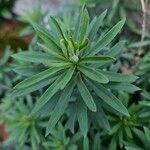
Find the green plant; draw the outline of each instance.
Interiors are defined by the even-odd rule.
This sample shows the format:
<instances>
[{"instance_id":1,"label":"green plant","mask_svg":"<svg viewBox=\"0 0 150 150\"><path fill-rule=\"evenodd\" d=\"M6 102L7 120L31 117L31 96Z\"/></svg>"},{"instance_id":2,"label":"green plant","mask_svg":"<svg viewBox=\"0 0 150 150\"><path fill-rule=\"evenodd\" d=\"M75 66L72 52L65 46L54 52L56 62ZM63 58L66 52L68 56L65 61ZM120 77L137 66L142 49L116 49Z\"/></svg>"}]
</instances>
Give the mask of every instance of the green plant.
<instances>
[{"instance_id":1,"label":"green plant","mask_svg":"<svg viewBox=\"0 0 150 150\"><path fill-rule=\"evenodd\" d=\"M63 125L59 123L56 127L56 128L53 129L51 133L52 134L48 136L46 141L42 143L44 144L43 145L45 148L47 150L50 148L53 150L77 150L78 148L77 141L81 139L82 137L83 136L79 133L76 134L72 137L71 138L67 137L66 136L65 130L63 126L61 126Z\"/></svg>"},{"instance_id":2,"label":"green plant","mask_svg":"<svg viewBox=\"0 0 150 150\"><path fill-rule=\"evenodd\" d=\"M109 145L109 149L112 150L116 150L119 144L120 149L124 147L124 141L131 141L129 140L133 139L133 132L135 128L141 127L142 123L142 119L140 117L141 113L141 109L140 105L134 104L136 103L129 104L129 95L125 93L121 93L119 96L123 103L127 108L129 112L130 116L129 117L125 116L121 116L113 115L113 114L108 117L111 125L112 125L112 127L109 133L109 136L106 136L106 138L110 136L111 136L111 141Z\"/></svg>"},{"instance_id":3,"label":"green plant","mask_svg":"<svg viewBox=\"0 0 150 150\"><path fill-rule=\"evenodd\" d=\"M7 46L4 53L2 58L0 60L0 69L1 67L0 72L0 98L6 91L10 91L12 87L13 80L11 79L14 77L14 73L11 71L10 62L9 63L10 57L12 53L10 50L10 48L11 47Z\"/></svg>"},{"instance_id":4,"label":"green plant","mask_svg":"<svg viewBox=\"0 0 150 150\"><path fill-rule=\"evenodd\" d=\"M132 141L132 143L130 142L126 142L126 150L149 150L150 144L150 139L149 141L150 133L150 128L148 127L144 127L144 132L138 129L134 129L135 137L136 135L135 141Z\"/></svg>"},{"instance_id":5,"label":"green plant","mask_svg":"<svg viewBox=\"0 0 150 150\"><path fill-rule=\"evenodd\" d=\"M44 140L44 136L42 134L42 130L44 122L44 119L42 118L30 116L30 113L34 105L33 104L32 98L29 96L28 95L25 99L23 98L20 99L15 102L11 99L3 99L3 101L0 107L0 111L2 112L2 115L0 115L0 120L4 123L6 124L7 131L10 135L8 143L14 142L21 148L22 146L22 148L26 145L31 144L31 148L34 150L36 150L40 149L41 142Z\"/></svg>"},{"instance_id":6,"label":"green plant","mask_svg":"<svg viewBox=\"0 0 150 150\"><path fill-rule=\"evenodd\" d=\"M106 123L107 121L103 108L99 102L103 102L118 112L118 115L122 115L129 116L128 111L118 98L111 92L111 84L117 90L121 90L119 86L130 86L138 77L131 75L123 75L109 70L109 66L115 61L115 57L121 49L124 42L118 42L105 56L102 50L109 44L120 31L125 22L125 18L119 22L110 30L104 35L95 40L95 36L106 14L106 11L101 14L98 18L94 18L90 24L90 20L87 9L83 6L76 22L74 30L65 30L61 25L61 20L51 17L50 21L53 25L50 31L45 29L34 23L33 26L37 34L44 41L43 45L40 41L38 44L42 51L33 51L21 52L12 56L16 59L29 62L36 67L38 65L43 65L43 71L30 77L19 83L14 88L13 97L21 96L47 86L47 89L37 101L30 115L35 115L46 106L53 110L50 113L50 118L47 124L46 131L46 136L50 133L58 121L66 112L67 108L71 107L71 103L76 106L77 114L74 118L78 120L82 134L86 137L88 130L88 125L89 113L98 113L103 112L102 117ZM58 95L58 98L54 100L55 104L53 108L51 97ZM139 90L134 87L135 91Z\"/></svg>"}]
</instances>

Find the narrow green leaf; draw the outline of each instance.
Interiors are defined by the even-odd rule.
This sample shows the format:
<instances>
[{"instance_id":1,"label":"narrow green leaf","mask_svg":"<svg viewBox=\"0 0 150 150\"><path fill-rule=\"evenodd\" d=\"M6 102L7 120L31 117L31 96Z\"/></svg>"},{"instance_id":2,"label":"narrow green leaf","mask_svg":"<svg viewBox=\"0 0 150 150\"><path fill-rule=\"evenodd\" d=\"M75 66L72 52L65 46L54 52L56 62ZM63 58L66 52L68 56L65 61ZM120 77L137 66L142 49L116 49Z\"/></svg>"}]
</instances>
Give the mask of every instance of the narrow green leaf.
<instances>
[{"instance_id":1,"label":"narrow green leaf","mask_svg":"<svg viewBox=\"0 0 150 150\"><path fill-rule=\"evenodd\" d=\"M150 146L149 139L147 139L146 135L140 130L135 128L134 131L134 132L137 136L141 142L142 142L145 147L145 149L149 149Z\"/></svg>"},{"instance_id":2,"label":"narrow green leaf","mask_svg":"<svg viewBox=\"0 0 150 150\"><path fill-rule=\"evenodd\" d=\"M48 78L45 79L37 83L32 85L30 87L23 89L15 90L10 94L11 95L9 96L14 98L29 94L30 93L43 88L44 87L52 83L57 77L56 74L55 76Z\"/></svg>"},{"instance_id":3,"label":"narrow green leaf","mask_svg":"<svg viewBox=\"0 0 150 150\"><path fill-rule=\"evenodd\" d=\"M102 149L101 146L100 133L97 133L94 138L93 150L101 150Z\"/></svg>"},{"instance_id":4,"label":"narrow green leaf","mask_svg":"<svg viewBox=\"0 0 150 150\"><path fill-rule=\"evenodd\" d=\"M122 20L115 25L104 37L99 40L98 41L95 46L94 46L89 54L89 56L94 56L96 54L102 49L109 44L120 31L125 23L125 19Z\"/></svg>"},{"instance_id":5,"label":"narrow green leaf","mask_svg":"<svg viewBox=\"0 0 150 150\"><path fill-rule=\"evenodd\" d=\"M62 75L58 77L56 81L47 89L37 102L32 112L32 114L34 114L46 104L51 98L60 88L62 85L62 83L65 81L63 81L65 74L63 73Z\"/></svg>"},{"instance_id":6,"label":"narrow green leaf","mask_svg":"<svg viewBox=\"0 0 150 150\"><path fill-rule=\"evenodd\" d=\"M51 68L49 69L48 69L39 73L28 78L17 84L14 88L14 89L18 89L25 88L32 85L33 84L34 84L44 79L49 77L55 73L61 70L63 68Z\"/></svg>"},{"instance_id":7,"label":"narrow green leaf","mask_svg":"<svg viewBox=\"0 0 150 150\"><path fill-rule=\"evenodd\" d=\"M83 150L90 150L89 145L89 141L88 137L84 137L83 142Z\"/></svg>"},{"instance_id":8,"label":"narrow green leaf","mask_svg":"<svg viewBox=\"0 0 150 150\"><path fill-rule=\"evenodd\" d=\"M62 30L58 22L55 18L51 16L52 17L50 17L53 23L62 37L66 42L66 39Z\"/></svg>"},{"instance_id":9,"label":"narrow green leaf","mask_svg":"<svg viewBox=\"0 0 150 150\"><path fill-rule=\"evenodd\" d=\"M125 129L125 131L128 137L133 138L132 133L130 127L126 126Z\"/></svg>"},{"instance_id":10,"label":"narrow green leaf","mask_svg":"<svg viewBox=\"0 0 150 150\"><path fill-rule=\"evenodd\" d=\"M98 30L102 24L105 17L107 13L107 10L105 10L98 18L94 18L90 25L89 33L88 36L89 34L89 39L92 40L94 39L94 37L96 34Z\"/></svg>"},{"instance_id":11,"label":"narrow green leaf","mask_svg":"<svg viewBox=\"0 0 150 150\"><path fill-rule=\"evenodd\" d=\"M28 64L26 65L20 65L12 69L13 71L22 76L28 76L26 77L34 75L44 70L43 69L41 66L41 69L39 65Z\"/></svg>"},{"instance_id":12,"label":"narrow green leaf","mask_svg":"<svg viewBox=\"0 0 150 150\"><path fill-rule=\"evenodd\" d=\"M69 106L69 113L72 115L70 115L68 120L66 124L65 123L65 127L66 129L70 129L70 130L74 135L74 130L75 124L77 113L77 105L78 104L74 103L73 104Z\"/></svg>"},{"instance_id":13,"label":"narrow green leaf","mask_svg":"<svg viewBox=\"0 0 150 150\"><path fill-rule=\"evenodd\" d=\"M121 41L119 42L114 46L112 47L108 53L105 54L108 55L112 57L116 57L115 58L119 56L123 50L123 49L125 45L125 41Z\"/></svg>"},{"instance_id":14,"label":"narrow green leaf","mask_svg":"<svg viewBox=\"0 0 150 150\"><path fill-rule=\"evenodd\" d=\"M98 124L101 128L106 130L109 131L110 131L110 125L108 121L107 117L101 105L103 105L99 102L101 101L97 101L96 105L97 103L97 108L98 108L97 112L96 112L92 114L93 116L93 118Z\"/></svg>"},{"instance_id":15,"label":"narrow green leaf","mask_svg":"<svg viewBox=\"0 0 150 150\"><path fill-rule=\"evenodd\" d=\"M42 49L46 52L58 58L63 59L65 58L61 55L61 53L56 52L58 51L51 50L53 49L49 47L40 43L37 43L40 48Z\"/></svg>"},{"instance_id":16,"label":"narrow green leaf","mask_svg":"<svg viewBox=\"0 0 150 150\"><path fill-rule=\"evenodd\" d=\"M49 61L49 60L53 58L49 55L50 54L40 52L36 52L34 51L35 52L31 51L33 52L29 51L30 52L26 51L24 52L20 52L16 54L12 55L12 57L16 59L25 61L29 62L40 63L45 63Z\"/></svg>"},{"instance_id":17,"label":"narrow green leaf","mask_svg":"<svg viewBox=\"0 0 150 150\"><path fill-rule=\"evenodd\" d=\"M99 84L94 84L91 82L89 82L90 85L93 89L97 95L98 96L106 103L111 107L117 111L123 114L124 115L129 116L128 110L126 108L121 102L118 98L114 97L116 96L114 95L103 86Z\"/></svg>"},{"instance_id":18,"label":"narrow green leaf","mask_svg":"<svg viewBox=\"0 0 150 150\"><path fill-rule=\"evenodd\" d=\"M101 64L112 63L115 59L112 57L105 55L107 56L103 55L102 56L92 57L86 57L80 60L80 62L81 64L88 63L100 64L101 66Z\"/></svg>"},{"instance_id":19,"label":"narrow green leaf","mask_svg":"<svg viewBox=\"0 0 150 150\"><path fill-rule=\"evenodd\" d=\"M58 52L61 52L61 49L58 45L56 41L55 43L55 38L49 33L51 32L38 25L34 23L32 23L33 27L40 38L46 43L54 50Z\"/></svg>"},{"instance_id":20,"label":"narrow green leaf","mask_svg":"<svg viewBox=\"0 0 150 150\"><path fill-rule=\"evenodd\" d=\"M78 77L77 86L80 93L84 101L87 106L91 111L96 112L96 105L89 91L84 83L81 78L82 77Z\"/></svg>"},{"instance_id":21,"label":"narrow green leaf","mask_svg":"<svg viewBox=\"0 0 150 150\"><path fill-rule=\"evenodd\" d=\"M129 83L110 83L108 84L104 87L111 89L120 91L124 91L129 93L133 93L133 92L141 90L140 88L136 87L136 86Z\"/></svg>"},{"instance_id":22,"label":"narrow green leaf","mask_svg":"<svg viewBox=\"0 0 150 150\"><path fill-rule=\"evenodd\" d=\"M88 12L86 8L84 8L81 15L81 19L79 25L80 23L80 27L78 33L78 43L80 43L81 44L85 39L87 35L86 36L87 32L87 31L89 23L89 16Z\"/></svg>"},{"instance_id":23,"label":"narrow green leaf","mask_svg":"<svg viewBox=\"0 0 150 150\"><path fill-rule=\"evenodd\" d=\"M59 89L63 89L68 83L70 81L75 70L75 67L70 67L72 68L69 68L63 80L64 82L62 84L61 88Z\"/></svg>"},{"instance_id":24,"label":"narrow green leaf","mask_svg":"<svg viewBox=\"0 0 150 150\"><path fill-rule=\"evenodd\" d=\"M102 73L96 70L95 70L92 68L88 66L89 67L83 66L79 66L79 70L86 76L91 79L100 83L108 83L109 81L107 77Z\"/></svg>"},{"instance_id":25,"label":"narrow green leaf","mask_svg":"<svg viewBox=\"0 0 150 150\"><path fill-rule=\"evenodd\" d=\"M106 76L109 80L109 81L116 82L121 82L130 83L134 82L139 78L137 76L131 75L125 75L118 73L111 72L109 71L105 71L99 70L99 72L100 72Z\"/></svg>"},{"instance_id":26,"label":"narrow green leaf","mask_svg":"<svg viewBox=\"0 0 150 150\"><path fill-rule=\"evenodd\" d=\"M147 138L148 140L150 136L150 129L148 127L144 127L144 131Z\"/></svg>"},{"instance_id":27,"label":"narrow green leaf","mask_svg":"<svg viewBox=\"0 0 150 150\"><path fill-rule=\"evenodd\" d=\"M48 62L45 64L49 67L56 67L54 68L59 67L61 68L66 67L64 68L71 66L73 64L70 62Z\"/></svg>"},{"instance_id":28,"label":"narrow green leaf","mask_svg":"<svg viewBox=\"0 0 150 150\"><path fill-rule=\"evenodd\" d=\"M80 28L81 16L83 12L84 7L84 5L78 14L75 26L75 31L77 32L74 32L74 38L77 43L78 39L79 31Z\"/></svg>"},{"instance_id":29,"label":"narrow green leaf","mask_svg":"<svg viewBox=\"0 0 150 150\"><path fill-rule=\"evenodd\" d=\"M52 113L49 121L48 122L46 130L46 137L50 132L51 134L51 132L60 118L62 116L66 109L71 95L75 85L75 81L73 79L65 88L63 91L63 92L60 97L57 104L56 105Z\"/></svg>"},{"instance_id":30,"label":"narrow green leaf","mask_svg":"<svg viewBox=\"0 0 150 150\"><path fill-rule=\"evenodd\" d=\"M77 117L80 128L81 131L84 137L88 136L87 135L88 129L88 121L87 112L87 108L81 99L78 99L77 106Z\"/></svg>"}]
</instances>

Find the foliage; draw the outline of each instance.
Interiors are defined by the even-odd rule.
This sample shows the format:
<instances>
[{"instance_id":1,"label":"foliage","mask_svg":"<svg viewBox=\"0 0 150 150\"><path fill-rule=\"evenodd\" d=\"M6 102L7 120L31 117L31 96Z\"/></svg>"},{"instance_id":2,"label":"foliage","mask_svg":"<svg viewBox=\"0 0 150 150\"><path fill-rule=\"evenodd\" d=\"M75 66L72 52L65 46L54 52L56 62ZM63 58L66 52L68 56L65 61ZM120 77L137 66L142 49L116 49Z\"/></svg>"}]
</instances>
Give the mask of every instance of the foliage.
<instances>
[{"instance_id":1,"label":"foliage","mask_svg":"<svg viewBox=\"0 0 150 150\"><path fill-rule=\"evenodd\" d=\"M138 77L131 75L127 76L112 72L107 69L109 64L115 62L115 54L110 54L114 51L119 51L115 48L121 47L124 42L120 42L115 45L112 49L105 54L102 53L102 49L109 44L118 33L119 33L125 22L125 18L119 22L110 30L106 34L94 41L93 40L98 29L101 24L101 22L106 15L106 11L101 14L98 18L89 23L89 17L87 9L83 6L83 7L76 23L74 31L70 31L66 30L61 27L61 21L53 17L50 18L51 23L53 24L52 29L53 32L48 31L34 23L33 22L33 26L39 36L46 44L38 43L39 47L44 50L44 52L40 51L38 52L34 51L22 52L13 55L13 57L19 60L27 61L37 65L38 64L42 64L44 68L43 71L30 77L19 83L14 87L15 90L12 95L13 97L18 96L21 90L21 95L29 93L42 88L49 85L47 89L43 94L37 101L33 110L31 114L34 115L43 108L48 102L52 102L51 98L61 90L61 94L60 96L53 109L51 113L50 119L47 124L46 135L50 133L55 126L57 122L65 112L66 108L70 106L70 102L77 106L77 117L76 115L81 130L83 135L86 136L88 131L88 111L93 112L99 112L103 111L103 108L98 107L99 103L96 99L100 99L98 100L105 103L115 110L120 114L128 116L129 115L127 109L113 93L106 88L113 84L117 91L118 89L118 84L121 86L132 86L134 91L139 90L134 86L130 84L135 81ZM73 101L69 101L73 95L75 97ZM82 116L84 118L83 122L80 121ZM103 117L101 118L105 118L105 112ZM38 88L33 88L36 86ZM82 97L79 99L80 95Z\"/></svg>"},{"instance_id":2,"label":"foliage","mask_svg":"<svg viewBox=\"0 0 150 150\"><path fill-rule=\"evenodd\" d=\"M149 52L145 51L149 48L149 33L145 34L145 39L141 49L141 42L139 42L141 31L135 24L130 15L132 11L139 11L139 3L135 3L127 0L122 1L116 0L111 1L103 0L86 1L80 0L71 5L63 7L62 11L58 10L58 14L54 17L49 17L49 20L45 22L45 14L42 14L40 6L35 5L31 11L26 11L23 16L19 16L19 21L27 23L27 27L21 32L21 36L34 35L26 51L18 50L20 52L13 54L8 47L3 57L0 61L0 92L2 98L0 106L0 121L6 124L7 131L10 135L8 140L4 144L9 145L13 143L14 150L36 150L40 149L47 150L112 150L123 149L132 150L137 149L149 150L149 144L150 130L149 126L150 120L149 67ZM99 14L102 9L103 11L106 5L111 7ZM142 58L138 55L139 49L142 50ZM122 72L124 66L131 70ZM128 72L135 72L136 76L131 74L125 75ZM11 55L14 59L9 59Z\"/></svg>"},{"instance_id":3,"label":"foliage","mask_svg":"<svg viewBox=\"0 0 150 150\"><path fill-rule=\"evenodd\" d=\"M10 64L9 61L10 57L12 53L10 50L10 49L9 45L8 48L7 46L5 52L3 56L0 60L0 69L1 67L0 72L0 98L6 91L10 91L12 86L13 81L12 79L14 76L14 74L11 70Z\"/></svg>"}]
</instances>

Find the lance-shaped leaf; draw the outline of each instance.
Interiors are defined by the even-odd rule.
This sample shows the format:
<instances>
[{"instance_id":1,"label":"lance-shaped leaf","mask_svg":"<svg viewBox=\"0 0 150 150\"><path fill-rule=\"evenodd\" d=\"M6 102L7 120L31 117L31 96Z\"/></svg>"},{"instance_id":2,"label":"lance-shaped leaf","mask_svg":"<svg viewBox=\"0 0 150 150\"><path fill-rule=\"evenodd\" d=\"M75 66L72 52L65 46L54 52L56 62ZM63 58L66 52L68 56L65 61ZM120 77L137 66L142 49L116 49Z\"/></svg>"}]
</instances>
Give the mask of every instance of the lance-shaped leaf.
<instances>
[{"instance_id":1,"label":"lance-shaped leaf","mask_svg":"<svg viewBox=\"0 0 150 150\"><path fill-rule=\"evenodd\" d=\"M55 40L55 38L49 33L51 32L38 25L34 23L32 23L33 27L40 38L46 43L53 49L59 53L61 52L61 49Z\"/></svg>"},{"instance_id":2,"label":"lance-shaped leaf","mask_svg":"<svg viewBox=\"0 0 150 150\"><path fill-rule=\"evenodd\" d=\"M99 101L99 97L96 97L97 101L96 100L97 104L96 102L97 106L97 112L93 113L91 113L92 118L89 118L93 120L92 121L94 120L102 129L104 129L108 131L110 131L110 126L106 115L102 107L101 101Z\"/></svg>"},{"instance_id":3,"label":"lance-shaped leaf","mask_svg":"<svg viewBox=\"0 0 150 150\"><path fill-rule=\"evenodd\" d=\"M62 87L62 83L64 83L64 78L66 81L66 73L64 73L60 76L59 77L59 78L47 89L37 102L32 112L32 114L34 114L46 104L57 91Z\"/></svg>"},{"instance_id":4,"label":"lance-shaped leaf","mask_svg":"<svg viewBox=\"0 0 150 150\"><path fill-rule=\"evenodd\" d=\"M13 95L13 98L19 97L25 95L26 95L37 90L41 89L46 86L52 83L57 77L56 75L54 76L49 77L51 78L47 78L37 83L32 85L27 88L16 90L13 91L10 95L11 98Z\"/></svg>"},{"instance_id":5,"label":"lance-shaped leaf","mask_svg":"<svg viewBox=\"0 0 150 150\"><path fill-rule=\"evenodd\" d=\"M115 59L113 57L107 56L103 55L105 56L100 56L90 57L86 57L80 60L80 63L83 64L88 63L94 64L98 64L102 65L100 64L112 63Z\"/></svg>"},{"instance_id":6,"label":"lance-shaped leaf","mask_svg":"<svg viewBox=\"0 0 150 150\"><path fill-rule=\"evenodd\" d=\"M125 45L125 41L121 41L119 42L114 46L112 47L108 53L105 54L108 55L112 57L116 57L115 58L119 56L123 50L123 49Z\"/></svg>"},{"instance_id":7,"label":"lance-shaped leaf","mask_svg":"<svg viewBox=\"0 0 150 150\"><path fill-rule=\"evenodd\" d=\"M118 73L116 73L108 71L99 70L99 72L100 72L106 76L109 80L109 81L116 82L124 82L131 83L136 81L139 77L132 75L125 75Z\"/></svg>"},{"instance_id":8,"label":"lance-shaped leaf","mask_svg":"<svg viewBox=\"0 0 150 150\"><path fill-rule=\"evenodd\" d=\"M52 21L59 33L66 42L66 39L64 34L58 22L55 18L51 16L52 17L50 17Z\"/></svg>"},{"instance_id":9,"label":"lance-shaped leaf","mask_svg":"<svg viewBox=\"0 0 150 150\"><path fill-rule=\"evenodd\" d=\"M82 66L80 66L78 67L81 72L86 76L91 79L100 83L108 83L109 81L107 77L102 73L98 71L97 71L94 69L88 66L89 67Z\"/></svg>"},{"instance_id":10,"label":"lance-shaped leaf","mask_svg":"<svg viewBox=\"0 0 150 150\"><path fill-rule=\"evenodd\" d=\"M90 110L96 112L96 105L89 91L84 83L81 78L82 77L78 77L77 86L80 93L85 103Z\"/></svg>"},{"instance_id":11,"label":"lance-shaped leaf","mask_svg":"<svg viewBox=\"0 0 150 150\"><path fill-rule=\"evenodd\" d=\"M129 92L127 93L132 93L136 91L141 90L141 89L134 85L129 83L110 83L105 86L105 87L109 89L115 90Z\"/></svg>"},{"instance_id":12,"label":"lance-shaped leaf","mask_svg":"<svg viewBox=\"0 0 150 150\"><path fill-rule=\"evenodd\" d=\"M37 43L40 48L51 55L56 57L57 58L64 59L64 58L61 54L56 51L52 50L53 49L49 47L40 43Z\"/></svg>"},{"instance_id":13,"label":"lance-shaped leaf","mask_svg":"<svg viewBox=\"0 0 150 150\"><path fill-rule=\"evenodd\" d=\"M61 88L62 89L66 86L71 79L73 75L75 68L76 67L70 67L67 72L63 80Z\"/></svg>"},{"instance_id":14,"label":"lance-shaped leaf","mask_svg":"<svg viewBox=\"0 0 150 150\"><path fill-rule=\"evenodd\" d=\"M121 102L118 98L117 98L109 91L103 86L99 84L94 84L91 82L89 82L90 85L93 89L97 95L98 96L108 105L117 111L123 114L124 115L129 116L128 110L126 108Z\"/></svg>"},{"instance_id":15,"label":"lance-shaped leaf","mask_svg":"<svg viewBox=\"0 0 150 150\"><path fill-rule=\"evenodd\" d=\"M69 117L69 118L66 124L65 123L65 127L66 129L70 129L70 131L74 134L75 131L74 131L76 119L77 113L77 103L72 103L74 104L70 105L69 110L69 114L71 114Z\"/></svg>"},{"instance_id":16,"label":"lance-shaped leaf","mask_svg":"<svg viewBox=\"0 0 150 150\"><path fill-rule=\"evenodd\" d=\"M25 88L32 85L33 84L34 84L44 79L49 77L55 73L62 69L63 68L51 68L49 69L48 69L44 71L30 77L17 84L14 88L14 89L18 89Z\"/></svg>"},{"instance_id":17,"label":"lance-shaped leaf","mask_svg":"<svg viewBox=\"0 0 150 150\"><path fill-rule=\"evenodd\" d=\"M94 39L94 37L96 34L98 30L102 24L105 17L107 13L107 10L106 10L98 17L99 18L95 17L90 24L89 29L90 27L89 31L89 35L88 33L89 36L89 39L92 40Z\"/></svg>"},{"instance_id":18,"label":"lance-shaped leaf","mask_svg":"<svg viewBox=\"0 0 150 150\"><path fill-rule=\"evenodd\" d=\"M59 67L64 68L71 66L72 65L71 62L64 62L66 61L60 62L56 62L50 61L45 64L49 67L54 67L57 68L55 67L61 68Z\"/></svg>"},{"instance_id":19,"label":"lance-shaped leaf","mask_svg":"<svg viewBox=\"0 0 150 150\"><path fill-rule=\"evenodd\" d=\"M88 136L87 135L88 129L88 122L87 111L87 107L86 106L81 99L78 99L77 106L77 117L80 128L81 131L84 137Z\"/></svg>"},{"instance_id":20,"label":"lance-shaped leaf","mask_svg":"<svg viewBox=\"0 0 150 150\"><path fill-rule=\"evenodd\" d=\"M65 111L67 107L69 100L75 85L75 81L73 79L65 88L63 91L63 92L60 97L57 104L56 105L52 113L49 121L48 122L46 130L46 136L50 133L55 126L58 121Z\"/></svg>"},{"instance_id":21,"label":"lance-shaped leaf","mask_svg":"<svg viewBox=\"0 0 150 150\"><path fill-rule=\"evenodd\" d=\"M78 35L78 43L81 44L85 39L87 35L87 31L89 23L89 16L88 12L86 8L84 8L81 14L81 16L79 24L79 30L77 31Z\"/></svg>"},{"instance_id":22,"label":"lance-shaped leaf","mask_svg":"<svg viewBox=\"0 0 150 150\"><path fill-rule=\"evenodd\" d=\"M114 38L120 31L125 23L125 19L124 19L119 22L107 33L106 34L104 37L100 38L100 40L98 40L98 41L94 47L92 48L90 54L89 52L89 56L94 56L96 54L111 42Z\"/></svg>"},{"instance_id":23,"label":"lance-shaped leaf","mask_svg":"<svg viewBox=\"0 0 150 150\"><path fill-rule=\"evenodd\" d=\"M53 59L53 57L46 53L31 51L33 52L29 51L30 52L26 51L24 52L20 52L16 54L12 55L12 57L16 59L25 61L29 62L40 63L45 63L49 61L51 59Z\"/></svg>"}]
</instances>

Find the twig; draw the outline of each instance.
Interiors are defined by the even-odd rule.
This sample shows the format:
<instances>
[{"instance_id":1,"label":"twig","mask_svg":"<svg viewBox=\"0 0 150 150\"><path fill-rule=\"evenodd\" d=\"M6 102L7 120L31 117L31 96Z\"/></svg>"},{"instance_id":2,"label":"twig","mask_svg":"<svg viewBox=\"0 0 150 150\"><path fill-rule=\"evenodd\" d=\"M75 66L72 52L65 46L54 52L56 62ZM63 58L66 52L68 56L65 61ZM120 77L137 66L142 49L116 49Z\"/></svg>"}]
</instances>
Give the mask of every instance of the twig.
<instances>
[{"instance_id":1,"label":"twig","mask_svg":"<svg viewBox=\"0 0 150 150\"><path fill-rule=\"evenodd\" d=\"M143 15L142 29L141 42L140 47L138 53L139 58L142 53L142 49L143 45L142 47L144 41L146 29L146 12L147 14L146 6L148 2L148 0L143 1L145 0L141 0L141 3Z\"/></svg>"}]
</instances>

